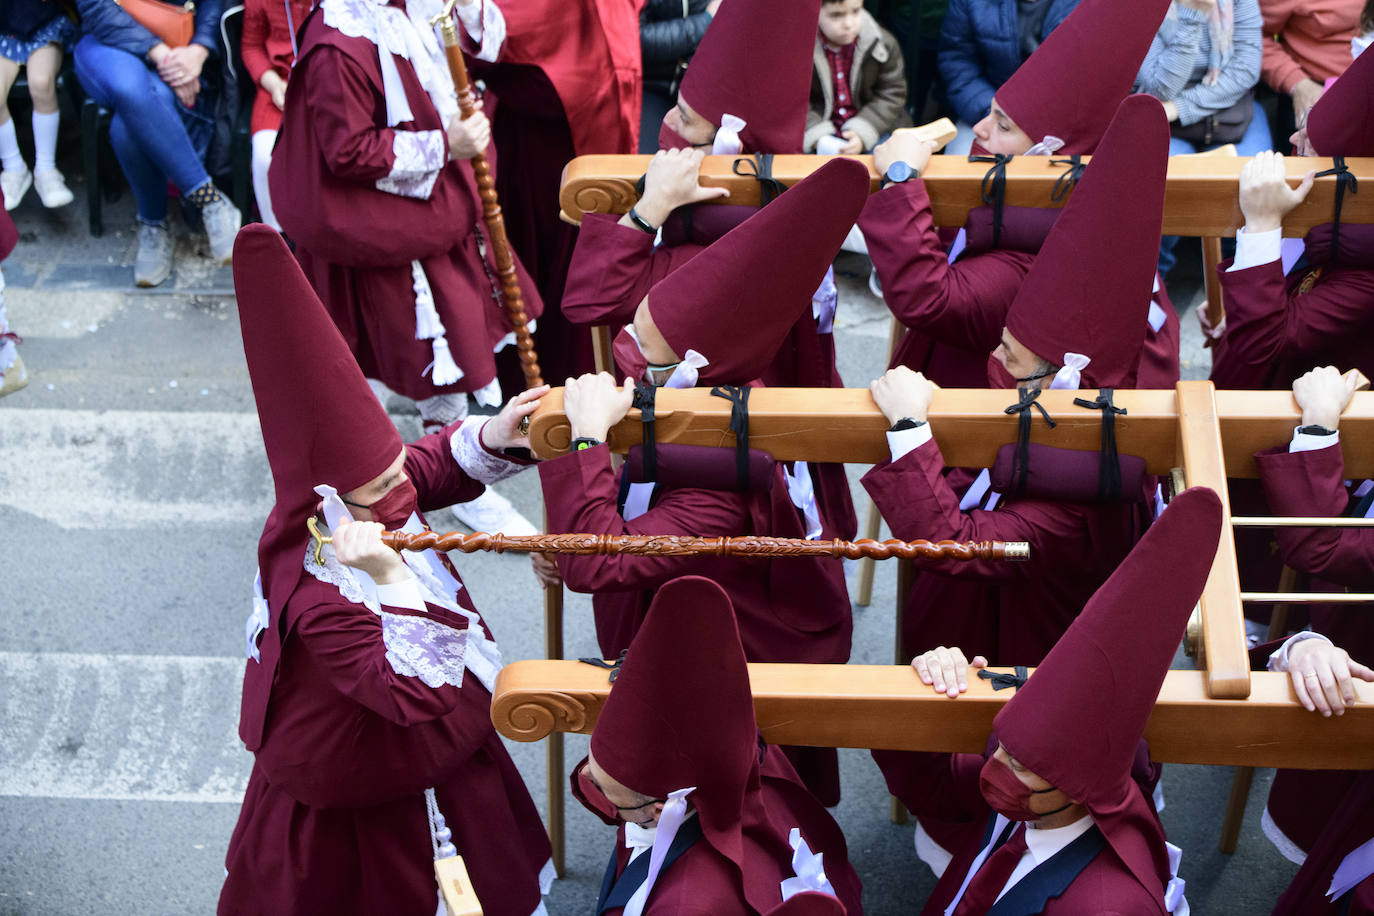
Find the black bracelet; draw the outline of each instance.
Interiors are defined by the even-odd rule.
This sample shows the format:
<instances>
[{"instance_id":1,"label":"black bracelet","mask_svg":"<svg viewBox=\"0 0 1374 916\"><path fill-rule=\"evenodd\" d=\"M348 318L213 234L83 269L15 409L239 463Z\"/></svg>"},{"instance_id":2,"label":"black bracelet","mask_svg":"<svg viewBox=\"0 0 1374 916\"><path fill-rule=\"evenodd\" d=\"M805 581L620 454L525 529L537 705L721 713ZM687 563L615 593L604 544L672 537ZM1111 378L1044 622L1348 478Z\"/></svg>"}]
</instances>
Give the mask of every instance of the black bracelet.
<instances>
[{"instance_id":1,"label":"black bracelet","mask_svg":"<svg viewBox=\"0 0 1374 916\"><path fill-rule=\"evenodd\" d=\"M1306 435L1321 436L1328 436L1335 435L1337 430L1314 424L1298 428L1298 432Z\"/></svg>"},{"instance_id":2,"label":"black bracelet","mask_svg":"<svg viewBox=\"0 0 1374 916\"><path fill-rule=\"evenodd\" d=\"M573 440L571 444L570 450L574 452L596 447L602 444L602 441L591 437L580 437Z\"/></svg>"},{"instance_id":3,"label":"black bracelet","mask_svg":"<svg viewBox=\"0 0 1374 916\"><path fill-rule=\"evenodd\" d=\"M646 220L637 212L636 208L632 206L628 213L629 218L634 225L641 230L651 235L656 234L657 229Z\"/></svg>"},{"instance_id":4,"label":"black bracelet","mask_svg":"<svg viewBox=\"0 0 1374 916\"><path fill-rule=\"evenodd\" d=\"M918 428L927 424L923 419L919 421L911 417L902 417L890 427L889 432L899 432Z\"/></svg>"}]
</instances>

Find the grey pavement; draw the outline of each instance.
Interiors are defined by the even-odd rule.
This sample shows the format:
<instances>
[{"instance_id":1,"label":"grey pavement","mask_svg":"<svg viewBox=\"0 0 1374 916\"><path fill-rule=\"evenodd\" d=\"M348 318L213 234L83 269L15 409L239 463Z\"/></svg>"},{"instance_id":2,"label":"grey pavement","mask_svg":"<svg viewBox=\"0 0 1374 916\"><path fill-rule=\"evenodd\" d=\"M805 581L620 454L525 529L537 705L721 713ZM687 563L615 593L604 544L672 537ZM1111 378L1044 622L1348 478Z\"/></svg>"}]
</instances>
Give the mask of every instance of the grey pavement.
<instances>
[{"instance_id":1,"label":"grey pavement","mask_svg":"<svg viewBox=\"0 0 1374 916\"><path fill-rule=\"evenodd\" d=\"M222 863L251 761L234 734L257 537L271 501L271 485L243 360L229 274L203 257L204 241L178 228L177 272L167 288L148 293L132 288L133 233L129 198L106 206L106 237L88 238L79 181L77 203L57 213L42 210L32 196L14 213L23 241L5 267L7 305L32 377L28 388L0 402L0 821L0 914L212 913L223 874ZM1168 834L1185 849L1182 871L1195 914L1264 914L1295 871L1258 832L1259 814L1270 775L1259 774L1238 851L1224 857L1215 844L1231 778L1230 768L1169 766L1165 778ZM916 912L935 881L912 856L912 829L891 823L881 779L866 751L841 751L845 798L836 811L865 884L865 909L874 915ZM543 657L542 598L521 557L478 554L457 561L478 605L491 621L508 659ZM845 254L837 262L843 297L836 328L841 371L851 385L863 385L883 369L889 314L866 290L867 261ZM590 911L613 834L564 794L568 813L568 871L547 900L552 914ZM855 607L854 663L890 663L895 573L880 565L871 607ZM589 600L568 594L565 631L568 656L595 654ZM508 745L539 804L544 807L545 767L543 745ZM536 471L498 485L530 519L542 514ZM1190 317L1185 319L1184 373L1205 378L1208 364ZM1186 257L1170 290L1181 313L1198 299ZM412 409L393 398L393 414L408 440L419 433ZM568 738L568 765L585 753L586 738ZM853 466L856 506L865 505Z\"/></svg>"}]
</instances>

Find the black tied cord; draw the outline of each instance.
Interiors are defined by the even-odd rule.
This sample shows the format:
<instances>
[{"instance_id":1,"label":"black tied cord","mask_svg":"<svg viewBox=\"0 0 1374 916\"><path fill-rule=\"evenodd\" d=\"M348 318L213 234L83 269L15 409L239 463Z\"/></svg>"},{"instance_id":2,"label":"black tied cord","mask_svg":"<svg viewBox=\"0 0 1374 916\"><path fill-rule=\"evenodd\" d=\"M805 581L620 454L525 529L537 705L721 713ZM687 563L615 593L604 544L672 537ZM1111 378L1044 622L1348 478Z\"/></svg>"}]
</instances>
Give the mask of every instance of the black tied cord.
<instances>
[{"instance_id":1,"label":"black tied cord","mask_svg":"<svg viewBox=\"0 0 1374 916\"><path fill-rule=\"evenodd\" d=\"M1115 436L1115 415L1127 415L1127 409L1115 407L1112 401L1113 395L1113 388L1100 388L1098 398L1092 401L1082 398L1075 398L1073 404L1089 409L1098 409L1102 411L1098 496L1100 500L1110 502L1120 499L1122 482L1120 465Z\"/></svg>"},{"instance_id":2,"label":"black tied cord","mask_svg":"<svg viewBox=\"0 0 1374 916\"><path fill-rule=\"evenodd\" d=\"M1042 404L1038 403L1040 388L1019 388L1019 402L1004 409L1005 414L1019 414L1017 449L1013 469L1013 492L1022 493L1026 488L1029 465L1029 443L1032 418L1031 408L1037 409L1052 430L1057 425Z\"/></svg>"},{"instance_id":3,"label":"black tied cord","mask_svg":"<svg viewBox=\"0 0 1374 916\"><path fill-rule=\"evenodd\" d=\"M732 170L735 175L754 178L760 183L760 208L770 203L783 193L785 188L781 182L772 176L774 153L757 153L752 158L740 157L733 161ZM742 170L742 166L750 166L748 171Z\"/></svg>"},{"instance_id":4,"label":"black tied cord","mask_svg":"<svg viewBox=\"0 0 1374 916\"><path fill-rule=\"evenodd\" d=\"M1006 183L1006 166L1014 157L999 153L993 155L968 157L968 162L988 162L992 164L982 180L981 195L983 203L993 206L993 224L992 247L999 247Z\"/></svg>"},{"instance_id":5,"label":"black tied cord","mask_svg":"<svg viewBox=\"0 0 1374 916\"><path fill-rule=\"evenodd\" d=\"M747 491L750 487L749 456L750 451L748 405L750 390L748 386L735 386L723 385L712 388L711 395L731 401L732 409L729 429L736 435L737 482L740 488Z\"/></svg>"},{"instance_id":6,"label":"black tied cord","mask_svg":"<svg viewBox=\"0 0 1374 916\"><path fill-rule=\"evenodd\" d=\"M1333 156L1333 168L1315 173L1316 178L1335 176L1338 181L1335 194L1331 248L1331 263L1336 264L1339 254L1339 233L1343 201L1347 188L1353 195L1358 193L1357 177L1348 167L1343 156Z\"/></svg>"},{"instance_id":7,"label":"black tied cord","mask_svg":"<svg viewBox=\"0 0 1374 916\"><path fill-rule=\"evenodd\" d=\"M651 482L656 481L656 454L655 409L656 386L646 382L636 383L632 406L639 409L641 413L643 457L642 455L644 479Z\"/></svg>"},{"instance_id":8,"label":"black tied cord","mask_svg":"<svg viewBox=\"0 0 1374 916\"><path fill-rule=\"evenodd\" d=\"M1076 185L1084 173L1086 166L1082 161L1082 154L1073 154L1065 159L1051 159L1049 164L1067 166L1066 170L1058 177L1052 189L1050 197L1051 201L1056 203L1063 199Z\"/></svg>"},{"instance_id":9,"label":"black tied cord","mask_svg":"<svg viewBox=\"0 0 1374 916\"><path fill-rule=\"evenodd\" d=\"M618 677L627 655L628 649L622 651L612 664L600 658L583 657L578 659L582 663L594 666L610 672L607 682L613 684Z\"/></svg>"},{"instance_id":10,"label":"black tied cord","mask_svg":"<svg viewBox=\"0 0 1374 916\"><path fill-rule=\"evenodd\" d=\"M979 670L977 676L981 679L991 681L994 692L1009 688L1018 689L1028 681L1028 668L1024 666L1015 666L1013 674L994 672L984 669Z\"/></svg>"}]
</instances>

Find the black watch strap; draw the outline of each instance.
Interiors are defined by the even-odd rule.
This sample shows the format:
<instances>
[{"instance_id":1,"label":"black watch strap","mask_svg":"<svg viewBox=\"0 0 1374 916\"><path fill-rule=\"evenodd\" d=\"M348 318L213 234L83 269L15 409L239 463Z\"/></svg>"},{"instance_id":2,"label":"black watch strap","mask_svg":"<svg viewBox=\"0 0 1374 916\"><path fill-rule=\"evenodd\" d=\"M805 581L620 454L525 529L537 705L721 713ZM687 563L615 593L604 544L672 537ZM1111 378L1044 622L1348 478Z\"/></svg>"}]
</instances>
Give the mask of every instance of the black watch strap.
<instances>
[{"instance_id":1,"label":"black watch strap","mask_svg":"<svg viewBox=\"0 0 1374 916\"><path fill-rule=\"evenodd\" d=\"M1337 430L1314 424L1298 428L1298 432L1305 435L1322 436L1328 436L1335 435Z\"/></svg>"},{"instance_id":2,"label":"black watch strap","mask_svg":"<svg viewBox=\"0 0 1374 916\"><path fill-rule=\"evenodd\" d=\"M638 228L646 233L653 235L657 233L657 228L652 225L637 212L636 208L632 206L628 212L628 215L632 223Z\"/></svg>"},{"instance_id":3,"label":"black watch strap","mask_svg":"<svg viewBox=\"0 0 1374 916\"><path fill-rule=\"evenodd\" d=\"M897 432L914 429L926 425L926 421L922 420L917 420L911 417L902 417L890 427L889 432Z\"/></svg>"},{"instance_id":4,"label":"black watch strap","mask_svg":"<svg viewBox=\"0 0 1374 916\"><path fill-rule=\"evenodd\" d=\"M573 440L571 444L570 451L574 452L596 447L602 444L602 441L591 437L580 437Z\"/></svg>"}]
</instances>

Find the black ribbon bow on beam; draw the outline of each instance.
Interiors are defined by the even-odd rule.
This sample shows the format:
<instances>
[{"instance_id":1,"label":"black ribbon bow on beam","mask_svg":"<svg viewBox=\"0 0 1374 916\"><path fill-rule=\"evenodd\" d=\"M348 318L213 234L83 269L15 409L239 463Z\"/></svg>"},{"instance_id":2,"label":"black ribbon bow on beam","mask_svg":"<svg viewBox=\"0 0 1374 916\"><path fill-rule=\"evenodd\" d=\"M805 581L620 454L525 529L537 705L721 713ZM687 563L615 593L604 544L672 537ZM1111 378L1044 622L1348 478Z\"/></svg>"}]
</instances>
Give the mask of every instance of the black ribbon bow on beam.
<instances>
[{"instance_id":1,"label":"black ribbon bow on beam","mask_svg":"<svg viewBox=\"0 0 1374 916\"><path fill-rule=\"evenodd\" d=\"M1115 436L1115 415L1127 415L1127 410L1113 405L1113 388L1100 388L1098 398L1092 401L1082 398L1075 398L1073 403L1079 407L1102 410L1098 496L1101 501L1113 502L1119 499L1122 485L1121 470Z\"/></svg>"},{"instance_id":2,"label":"black ribbon bow on beam","mask_svg":"<svg viewBox=\"0 0 1374 916\"><path fill-rule=\"evenodd\" d=\"M781 182L773 177L773 165L774 155L770 153L757 153L751 158L740 157L732 162L732 170L735 175L755 178L760 185L760 208L770 203L783 193L785 187ZM743 169L747 166L748 170Z\"/></svg>"},{"instance_id":3,"label":"black ribbon bow on beam","mask_svg":"<svg viewBox=\"0 0 1374 916\"><path fill-rule=\"evenodd\" d=\"M1004 409L1004 414L1018 414L1018 431L1017 446L1013 470L1013 492L1021 493L1025 491L1028 480L1030 432L1033 416L1031 412L1032 408L1037 409L1052 430L1057 424L1038 400L1040 388L1019 388L1019 402Z\"/></svg>"},{"instance_id":4,"label":"black ribbon bow on beam","mask_svg":"<svg viewBox=\"0 0 1374 916\"><path fill-rule=\"evenodd\" d=\"M747 386L736 386L723 385L714 387L711 391L712 396L720 397L730 401L732 408L729 428L736 437L736 457L737 479L740 488L747 491L750 487L749 432L748 402L751 388Z\"/></svg>"},{"instance_id":5,"label":"black ribbon bow on beam","mask_svg":"<svg viewBox=\"0 0 1374 916\"><path fill-rule=\"evenodd\" d=\"M1052 202L1058 202L1066 196L1076 185L1083 175L1087 165L1082 162L1082 154L1072 154L1066 159L1051 159L1049 164L1067 166L1066 170L1058 177L1052 189L1050 198Z\"/></svg>"},{"instance_id":6,"label":"black ribbon bow on beam","mask_svg":"<svg viewBox=\"0 0 1374 916\"><path fill-rule=\"evenodd\" d=\"M992 164L982 180L981 195L983 203L993 207L993 223L992 248L999 247L1000 235L1002 227L1006 185L1006 167L1012 161L1013 156L998 153L993 155L968 157L968 162L986 162Z\"/></svg>"},{"instance_id":7,"label":"black ribbon bow on beam","mask_svg":"<svg viewBox=\"0 0 1374 916\"><path fill-rule=\"evenodd\" d=\"M1028 668L1024 666L1015 666L1013 674L994 672L984 669L979 670L977 676L981 679L990 681L994 692L1009 688L1018 689L1028 681Z\"/></svg>"},{"instance_id":8,"label":"black ribbon bow on beam","mask_svg":"<svg viewBox=\"0 0 1374 916\"><path fill-rule=\"evenodd\" d=\"M582 657L578 659L582 663L590 665L609 671L608 682L613 684L617 678L624 663L628 649L622 651L614 662L608 662L599 658Z\"/></svg>"},{"instance_id":9,"label":"black ribbon bow on beam","mask_svg":"<svg viewBox=\"0 0 1374 916\"><path fill-rule=\"evenodd\" d=\"M1358 184L1356 175L1350 171L1343 156L1334 156L1333 161L1333 168L1315 173L1315 178L1334 176L1337 180L1334 206L1330 260L1333 265L1339 263L1339 234L1343 200L1347 190L1353 194L1358 194Z\"/></svg>"},{"instance_id":10,"label":"black ribbon bow on beam","mask_svg":"<svg viewBox=\"0 0 1374 916\"><path fill-rule=\"evenodd\" d=\"M656 386L647 382L637 382L631 407L639 409L641 414L644 480L651 482L657 480L656 451L655 410Z\"/></svg>"}]
</instances>

